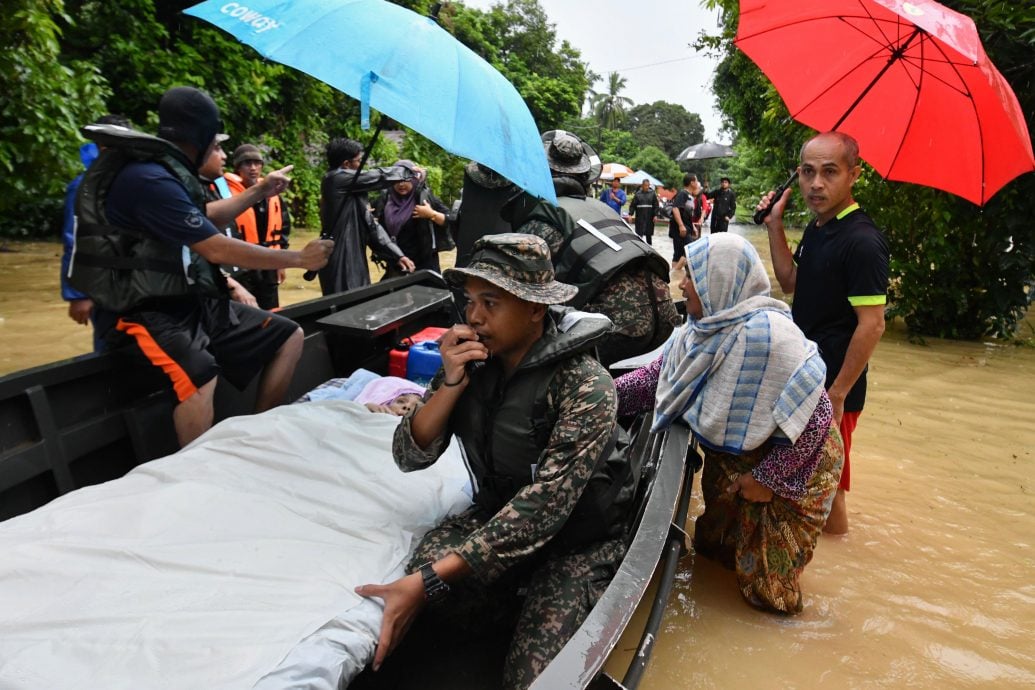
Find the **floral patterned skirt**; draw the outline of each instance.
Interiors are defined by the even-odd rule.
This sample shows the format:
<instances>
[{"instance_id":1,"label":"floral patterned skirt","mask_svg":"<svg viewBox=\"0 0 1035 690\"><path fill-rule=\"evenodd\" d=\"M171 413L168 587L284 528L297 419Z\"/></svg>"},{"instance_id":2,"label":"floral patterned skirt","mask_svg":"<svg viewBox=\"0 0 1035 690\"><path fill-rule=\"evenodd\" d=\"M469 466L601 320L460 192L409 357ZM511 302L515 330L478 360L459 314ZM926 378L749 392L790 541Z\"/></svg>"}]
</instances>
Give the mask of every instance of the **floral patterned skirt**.
<instances>
[{"instance_id":1,"label":"floral patterned skirt","mask_svg":"<svg viewBox=\"0 0 1035 690\"><path fill-rule=\"evenodd\" d=\"M751 471L762 460L766 447L738 456L706 450L701 484L706 510L696 521L694 541L695 550L735 571L741 593L750 604L763 609L789 614L802 611L802 598L799 582L800 573L809 562L830 511L843 465L843 442L836 426L832 426L827 439L819 451L822 456L815 472L807 484L807 493L801 501L793 501L774 494L772 501L767 503L750 502L735 494L726 494L726 488L742 474Z\"/></svg>"}]
</instances>

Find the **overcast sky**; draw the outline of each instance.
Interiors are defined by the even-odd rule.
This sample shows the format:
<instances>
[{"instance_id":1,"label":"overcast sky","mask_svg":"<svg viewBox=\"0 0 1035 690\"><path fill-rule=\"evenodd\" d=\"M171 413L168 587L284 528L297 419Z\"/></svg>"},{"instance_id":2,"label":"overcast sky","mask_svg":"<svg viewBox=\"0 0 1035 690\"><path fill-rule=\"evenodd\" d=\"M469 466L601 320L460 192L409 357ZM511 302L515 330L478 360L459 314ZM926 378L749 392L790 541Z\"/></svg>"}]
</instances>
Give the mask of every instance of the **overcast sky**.
<instances>
[{"instance_id":1,"label":"overcast sky","mask_svg":"<svg viewBox=\"0 0 1035 690\"><path fill-rule=\"evenodd\" d=\"M538 0L556 29L558 40L566 40L581 52L582 58L602 79L593 87L598 91L605 90L608 73L616 71L627 80L623 94L639 104L663 100L682 105L688 110L699 114L704 125L706 141L719 141L720 118L714 107L711 80L717 61L689 47L702 29L714 34L718 31L718 11L705 10L696 0L642 0L635 2L612 0L585 2L574 0ZM463 0L464 4L484 10L497 3L493 0Z\"/></svg>"}]
</instances>

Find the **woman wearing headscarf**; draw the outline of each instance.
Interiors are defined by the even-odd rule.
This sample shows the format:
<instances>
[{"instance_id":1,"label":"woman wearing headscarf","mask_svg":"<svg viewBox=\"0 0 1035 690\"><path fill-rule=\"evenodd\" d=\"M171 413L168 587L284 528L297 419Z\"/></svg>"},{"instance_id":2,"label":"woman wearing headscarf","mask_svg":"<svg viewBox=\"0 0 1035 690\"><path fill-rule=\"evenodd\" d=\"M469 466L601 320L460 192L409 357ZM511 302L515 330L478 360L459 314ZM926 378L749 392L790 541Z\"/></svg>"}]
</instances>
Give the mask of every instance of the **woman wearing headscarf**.
<instances>
[{"instance_id":1,"label":"woman wearing headscarf","mask_svg":"<svg viewBox=\"0 0 1035 690\"><path fill-rule=\"evenodd\" d=\"M426 186L426 171L411 160L398 160L395 165L405 167L413 173L412 179L395 183L376 203L375 214L391 238L414 263L417 270L428 269L441 272L437 252L442 250L436 241L435 226L442 227L446 226L448 209ZM401 269L389 262L385 278L395 277L403 274Z\"/></svg>"},{"instance_id":2,"label":"woman wearing headscarf","mask_svg":"<svg viewBox=\"0 0 1035 690\"><path fill-rule=\"evenodd\" d=\"M655 408L653 429L663 429L679 419L688 424L704 450L705 462L701 480L706 512L695 521L695 550L735 570L740 591L750 605L786 614L802 611L799 576L811 558L832 504L843 463L843 446L824 387L825 367L816 347L794 324L787 304L770 296L769 278L756 250L743 237L723 232L686 246L686 275L680 286L687 298L688 323L674 331L658 361L616 380L622 416Z\"/></svg>"}]
</instances>

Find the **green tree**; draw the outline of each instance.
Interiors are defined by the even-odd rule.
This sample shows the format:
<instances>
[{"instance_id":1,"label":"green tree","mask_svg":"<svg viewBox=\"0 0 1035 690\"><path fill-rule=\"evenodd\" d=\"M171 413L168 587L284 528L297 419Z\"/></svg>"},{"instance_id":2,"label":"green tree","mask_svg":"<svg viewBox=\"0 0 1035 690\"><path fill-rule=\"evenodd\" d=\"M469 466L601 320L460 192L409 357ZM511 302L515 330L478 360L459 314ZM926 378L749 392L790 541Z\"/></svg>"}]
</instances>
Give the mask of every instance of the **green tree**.
<instances>
[{"instance_id":1,"label":"green tree","mask_svg":"<svg viewBox=\"0 0 1035 690\"><path fill-rule=\"evenodd\" d=\"M615 129L624 121L626 114L626 109L634 103L630 98L618 95L626 86L626 79L615 72L611 72L608 76L606 90L601 92L590 91L590 105L594 116L604 128Z\"/></svg>"},{"instance_id":2,"label":"green tree","mask_svg":"<svg viewBox=\"0 0 1035 690\"><path fill-rule=\"evenodd\" d=\"M566 41L557 42L556 30L537 0L508 0L484 12L454 2L443 8L439 18L444 27L508 78L524 99L541 131L557 128L566 119L578 116L588 85L587 68L580 58L580 53Z\"/></svg>"},{"instance_id":3,"label":"green tree","mask_svg":"<svg viewBox=\"0 0 1035 690\"><path fill-rule=\"evenodd\" d=\"M337 118L325 122L324 113L341 113L345 122L356 123L359 108L355 101L319 81L277 63L261 59L255 51L204 22L183 15L181 11L192 3L163 0L128 0L119 4L92 0L69 0L69 6L79 21L66 30L68 53L89 57L112 85L111 109L125 114L141 129L153 132L157 124L157 104L164 90L175 85L193 85L208 91L219 105L230 139L228 149L244 142L260 144L267 150L270 166L294 164L293 183L286 199L298 224L313 225L318 222L319 181L324 168L322 148L330 136L342 133L360 134L359 126L343 127Z\"/></svg>"},{"instance_id":4,"label":"green tree","mask_svg":"<svg viewBox=\"0 0 1035 690\"><path fill-rule=\"evenodd\" d=\"M0 234L56 234L64 184L77 172L78 128L107 111L127 115L140 130L155 131L160 94L173 85L194 85L209 92L221 108L231 149L244 141L264 146L271 166L294 164L293 183L286 197L298 225L318 224L319 183L325 170L323 147L332 136L349 136L368 144L370 134L360 131L355 100L302 73L260 57L255 51L202 21L181 14L194 0L126 0L117 4L97 0L15 0L0 34L12 48L0 54L0 80L6 96L0 106L0 169L11 182L0 207L8 213ZM577 50L558 38L537 0L509 0L483 12L452 2L441 10L440 23L508 78L527 102L540 129L551 129L578 115L588 86L588 72ZM401 153L429 167L441 185L434 191L448 201L458 196L464 162L406 128ZM390 163L400 156L400 147L384 138L373 149L370 164ZM431 0L401 0L397 3L426 14Z\"/></svg>"},{"instance_id":5,"label":"green tree","mask_svg":"<svg viewBox=\"0 0 1035 690\"><path fill-rule=\"evenodd\" d=\"M630 159L628 165L637 170L643 170L663 182L666 187L677 188L681 186L681 179L683 174L678 165L666 152L655 146L646 146Z\"/></svg>"},{"instance_id":6,"label":"green tree","mask_svg":"<svg viewBox=\"0 0 1035 690\"><path fill-rule=\"evenodd\" d=\"M0 91L5 95L0 102L0 170L5 181L5 192L0 197L0 214L4 219L2 234L11 235L41 235L59 224L65 184L82 169L78 156L78 146L83 140L78 131L79 127L104 114L104 101L108 93L105 81L95 66L81 60L69 59L61 50L61 23L70 23L61 0L14 0L13 5L5 6L5 18L0 30L0 43L6 47L0 54Z\"/></svg>"},{"instance_id":7,"label":"green tree","mask_svg":"<svg viewBox=\"0 0 1035 690\"><path fill-rule=\"evenodd\" d=\"M1035 294L1035 229L1029 219L1035 216L1035 175L1027 174L1009 183L981 209L948 193L909 184L886 182L868 167L855 195L884 229L892 249L891 314L902 316L913 334L957 338L976 338L986 335L1011 336ZM752 189L742 179L737 192L748 199L781 181L797 159L797 148L812 131L792 121L782 101L763 74L732 43L737 21L737 0L705 0L709 6L724 8L724 26L720 36L699 38L698 46L717 51L723 59L715 74L714 91L725 95L717 102L726 121L738 134L738 149L744 158L758 163L757 171L774 182ZM942 0L943 4L974 19L988 55L1013 86L1031 131L1035 125L1035 91L1029 87L1035 77L1035 6L984 0Z\"/></svg>"},{"instance_id":8,"label":"green tree","mask_svg":"<svg viewBox=\"0 0 1035 690\"><path fill-rule=\"evenodd\" d=\"M682 150L688 146L700 143L704 140L704 127L699 114L687 111L683 106L663 101L655 101L654 103L636 105L629 110L627 116L627 128L641 146L654 146L664 151L673 160Z\"/></svg>"},{"instance_id":9,"label":"green tree","mask_svg":"<svg viewBox=\"0 0 1035 690\"><path fill-rule=\"evenodd\" d=\"M625 131L619 130L604 129L601 133L600 145L596 149L603 163L617 162L632 166L629 162L641 149L631 134Z\"/></svg>"},{"instance_id":10,"label":"green tree","mask_svg":"<svg viewBox=\"0 0 1035 690\"><path fill-rule=\"evenodd\" d=\"M580 117L578 118L570 118L560 123L559 128L576 134L593 147L599 152L603 145L603 138L605 130L593 117Z\"/></svg>"}]
</instances>

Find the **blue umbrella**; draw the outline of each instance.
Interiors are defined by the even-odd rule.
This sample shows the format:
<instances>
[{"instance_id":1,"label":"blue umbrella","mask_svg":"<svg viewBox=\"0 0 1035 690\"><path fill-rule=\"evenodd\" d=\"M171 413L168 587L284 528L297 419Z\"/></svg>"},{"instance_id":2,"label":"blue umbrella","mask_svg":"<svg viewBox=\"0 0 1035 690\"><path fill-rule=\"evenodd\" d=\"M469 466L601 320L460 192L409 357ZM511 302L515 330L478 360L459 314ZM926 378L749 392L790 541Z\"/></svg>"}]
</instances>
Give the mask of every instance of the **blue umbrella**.
<instances>
[{"instance_id":1,"label":"blue umbrella","mask_svg":"<svg viewBox=\"0 0 1035 690\"><path fill-rule=\"evenodd\" d=\"M440 27L435 20L382 0L250 0L246 3L207 0L184 11L217 26L272 60L296 68L360 100L362 128L369 129L369 111L371 107L414 129L452 153L481 162L533 194L557 202L539 131L524 101L507 78Z\"/></svg>"},{"instance_id":2,"label":"blue umbrella","mask_svg":"<svg viewBox=\"0 0 1035 690\"><path fill-rule=\"evenodd\" d=\"M643 170L636 170L633 175L631 175L621 178L622 185L639 186L646 179L653 187L664 188L664 184L659 180Z\"/></svg>"}]
</instances>

